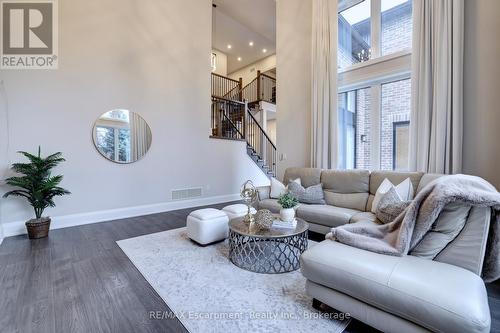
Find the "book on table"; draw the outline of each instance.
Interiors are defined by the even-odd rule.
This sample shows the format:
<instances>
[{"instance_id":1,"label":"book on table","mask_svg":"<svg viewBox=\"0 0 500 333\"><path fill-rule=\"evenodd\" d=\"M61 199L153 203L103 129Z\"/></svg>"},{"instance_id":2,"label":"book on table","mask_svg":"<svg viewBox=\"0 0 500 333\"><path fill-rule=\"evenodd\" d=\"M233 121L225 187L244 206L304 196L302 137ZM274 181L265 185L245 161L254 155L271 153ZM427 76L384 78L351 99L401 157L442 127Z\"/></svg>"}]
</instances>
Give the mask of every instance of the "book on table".
<instances>
[{"instance_id":1,"label":"book on table","mask_svg":"<svg viewBox=\"0 0 500 333\"><path fill-rule=\"evenodd\" d=\"M286 222L279 219L275 219L273 222L272 226L276 228L290 228L292 229L296 227L297 223L296 219L290 222Z\"/></svg>"}]
</instances>

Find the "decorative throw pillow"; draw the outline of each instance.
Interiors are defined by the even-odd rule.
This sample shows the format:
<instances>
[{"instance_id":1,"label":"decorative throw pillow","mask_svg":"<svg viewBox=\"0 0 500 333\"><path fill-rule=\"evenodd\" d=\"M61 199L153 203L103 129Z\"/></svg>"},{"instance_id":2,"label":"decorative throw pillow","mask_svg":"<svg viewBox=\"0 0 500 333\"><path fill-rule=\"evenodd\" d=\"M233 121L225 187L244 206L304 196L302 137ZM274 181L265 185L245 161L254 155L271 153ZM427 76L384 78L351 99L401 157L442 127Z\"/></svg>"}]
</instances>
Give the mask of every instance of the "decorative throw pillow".
<instances>
[{"instance_id":1,"label":"decorative throw pillow","mask_svg":"<svg viewBox=\"0 0 500 333\"><path fill-rule=\"evenodd\" d=\"M395 187L391 185L391 187L387 193L383 195L383 196L378 204L376 215L378 220L385 224L394 221L399 214L405 210L409 205L412 202L407 200L402 200Z\"/></svg>"},{"instance_id":2,"label":"decorative throw pillow","mask_svg":"<svg viewBox=\"0 0 500 333\"><path fill-rule=\"evenodd\" d=\"M288 186L286 186L278 180L275 177L271 178L271 185L270 198L277 199L282 194L286 193L288 190ZM294 180L290 180L290 182L294 182L300 185L301 185L301 180L302 179L298 178Z\"/></svg>"},{"instance_id":3,"label":"decorative throw pillow","mask_svg":"<svg viewBox=\"0 0 500 333\"><path fill-rule=\"evenodd\" d=\"M326 204L324 199L324 195L321 183L316 185L311 186L307 188L305 188L299 184L295 182L291 182L288 186L289 192L298 199L299 202L309 204Z\"/></svg>"},{"instance_id":4,"label":"decorative throw pillow","mask_svg":"<svg viewBox=\"0 0 500 333\"><path fill-rule=\"evenodd\" d=\"M374 198L372 204L371 212L376 214L378 205L382 197L389 191L391 187L395 187L396 191L402 200L405 201L412 200L414 192L412 184L410 178L406 179L398 185L394 186L391 181L386 178L381 184L378 188Z\"/></svg>"}]
</instances>

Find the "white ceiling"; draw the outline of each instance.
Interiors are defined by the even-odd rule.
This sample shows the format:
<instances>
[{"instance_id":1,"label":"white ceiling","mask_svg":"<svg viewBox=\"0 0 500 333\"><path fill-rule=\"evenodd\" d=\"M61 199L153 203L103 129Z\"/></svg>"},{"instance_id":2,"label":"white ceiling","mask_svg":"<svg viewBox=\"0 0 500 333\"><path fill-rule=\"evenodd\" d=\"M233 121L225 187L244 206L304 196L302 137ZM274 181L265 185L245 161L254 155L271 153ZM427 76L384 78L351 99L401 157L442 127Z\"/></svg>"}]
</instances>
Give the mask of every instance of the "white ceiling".
<instances>
[{"instance_id":1,"label":"white ceiling","mask_svg":"<svg viewBox=\"0 0 500 333\"><path fill-rule=\"evenodd\" d=\"M275 0L215 0L214 3L218 6L213 9L213 38L212 43L213 47L228 55L228 74L259 60L275 53L276 37L276 5ZM233 47L230 49L226 48L229 43ZM266 53L261 52L264 48L268 50ZM255 45L249 46L251 40ZM238 61L239 56L242 60Z\"/></svg>"}]
</instances>

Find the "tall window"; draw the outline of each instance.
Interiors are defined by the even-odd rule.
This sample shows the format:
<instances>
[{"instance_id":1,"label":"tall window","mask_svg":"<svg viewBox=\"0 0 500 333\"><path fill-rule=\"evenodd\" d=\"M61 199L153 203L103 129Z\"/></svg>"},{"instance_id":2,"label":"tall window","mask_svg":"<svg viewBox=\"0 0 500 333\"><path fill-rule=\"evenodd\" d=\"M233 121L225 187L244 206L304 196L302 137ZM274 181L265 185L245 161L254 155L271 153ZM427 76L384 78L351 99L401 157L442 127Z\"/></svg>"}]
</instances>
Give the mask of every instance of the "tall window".
<instances>
[{"instance_id":1,"label":"tall window","mask_svg":"<svg viewBox=\"0 0 500 333\"><path fill-rule=\"evenodd\" d=\"M340 167L345 168L379 169L386 170L408 170L408 148L411 90L410 69L412 36L412 0L344 0L339 2L338 43L339 93L338 98Z\"/></svg>"},{"instance_id":2,"label":"tall window","mask_svg":"<svg viewBox=\"0 0 500 333\"><path fill-rule=\"evenodd\" d=\"M370 88L362 88L338 94L338 100L339 110L338 115L339 129L340 133L339 137L340 155L339 167L347 169L357 168L366 169L371 169L371 128L370 124L371 120L371 92Z\"/></svg>"},{"instance_id":3,"label":"tall window","mask_svg":"<svg viewBox=\"0 0 500 333\"><path fill-rule=\"evenodd\" d=\"M345 68L354 64L368 60L371 52L371 17L370 10L371 0L366 0L344 10L339 13L338 32L339 45L338 62L340 68Z\"/></svg>"}]
</instances>

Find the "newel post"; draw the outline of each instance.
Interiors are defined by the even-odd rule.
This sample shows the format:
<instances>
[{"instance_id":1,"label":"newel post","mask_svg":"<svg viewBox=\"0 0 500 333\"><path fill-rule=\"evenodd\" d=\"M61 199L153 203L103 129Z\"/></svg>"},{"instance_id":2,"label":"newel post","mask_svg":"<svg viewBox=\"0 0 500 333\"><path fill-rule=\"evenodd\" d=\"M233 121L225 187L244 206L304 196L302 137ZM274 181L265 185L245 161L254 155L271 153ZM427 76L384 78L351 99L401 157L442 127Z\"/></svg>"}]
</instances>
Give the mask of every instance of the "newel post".
<instances>
[{"instance_id":1,"label":"newel post","mask_svg":"<svg viewBox=\"0 0 500 333\"><path fill-rule=\"evenodd\" d=\"M257 101L260 101L261 99L261 79L260 81L261 73L259 69L257 72Z\"/></svg>"},{"instance_id":2,"label":"newel post","mask_svg":"<svg viewBox=\"0 0 500 333\"><path fill-rule=\"evenodd\" d=\"M239 95L239 101L243 101L243 93L242 88L243 90L243 80L240 76L238 85Z\"/></svg>"}]
</instances>

